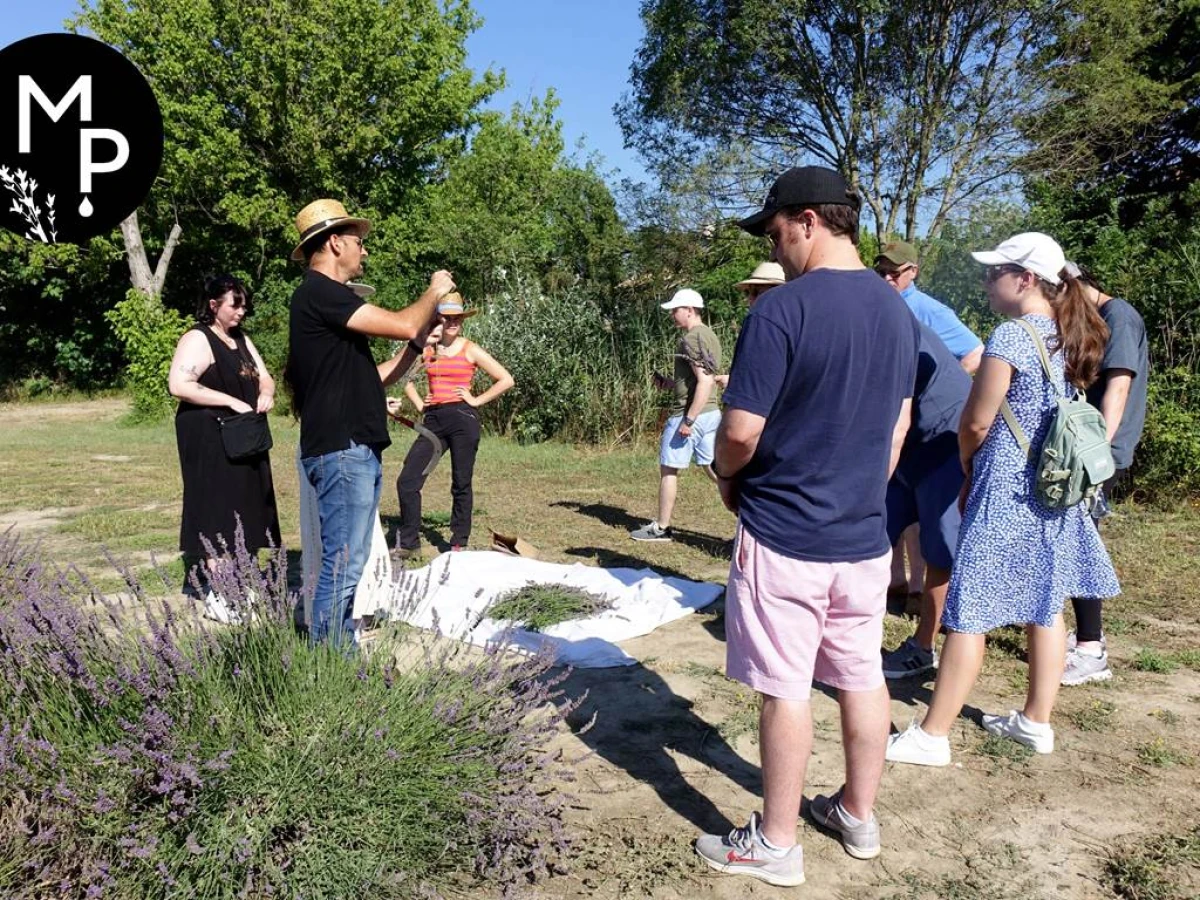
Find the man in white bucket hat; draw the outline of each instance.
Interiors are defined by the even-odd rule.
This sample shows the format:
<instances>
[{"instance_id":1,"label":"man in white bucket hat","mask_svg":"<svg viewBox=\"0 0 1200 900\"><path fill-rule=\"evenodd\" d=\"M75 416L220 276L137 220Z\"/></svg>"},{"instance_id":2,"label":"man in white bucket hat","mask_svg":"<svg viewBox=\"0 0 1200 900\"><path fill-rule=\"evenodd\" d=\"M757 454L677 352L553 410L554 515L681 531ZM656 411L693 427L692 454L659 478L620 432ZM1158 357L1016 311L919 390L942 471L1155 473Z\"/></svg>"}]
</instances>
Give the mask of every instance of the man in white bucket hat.
<instances>
[{"instance_id":1,"label":"man in white bucket hat","mask_svg":"<svg viewBox=\"0 0 1200 900\"><path fill-rule=\"evenodd\" d=\"M703 298L696 290L685 288L676 292L661 308L670 312L674 324L683 332L675 352L673 381L674 399L671 413L666 422L660 444L660 477L657 517L646 525L631 532L632 540L665 542L672 540L671 521L676 498L679 471L689 466L693 458L715 484L716 479L711 469L717 428L720 422L720 411L714 396L715 375L721 364L721 347L717 336L702 320Z\"/></svg>"}]
</instances>

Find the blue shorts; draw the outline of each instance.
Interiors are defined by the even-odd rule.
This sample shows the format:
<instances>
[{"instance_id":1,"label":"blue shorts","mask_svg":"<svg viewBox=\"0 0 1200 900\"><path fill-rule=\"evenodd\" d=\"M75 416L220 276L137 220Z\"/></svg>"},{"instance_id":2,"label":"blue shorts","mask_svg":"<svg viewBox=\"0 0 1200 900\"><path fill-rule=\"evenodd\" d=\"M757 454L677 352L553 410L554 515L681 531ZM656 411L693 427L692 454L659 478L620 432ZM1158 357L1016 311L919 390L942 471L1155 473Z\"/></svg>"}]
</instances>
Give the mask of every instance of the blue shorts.
<instances>
[{"instance_id":1,"label":"blue shorts","mask_svg":"<svg viewBox=\"0 0 1200 900\"><path fill-rule=\"evenodd\" d=\"M683 470L689 466L694 455L696 463L703 466L712 464L714 456L716 432L722 415L719 410L712 410L697 417L692 427L690 436L685 438L679 435L678 431L684 417L681 415L669 417L665 426L660 445L660 465Z\"/></svg>"},{"instance_id":2,"label":"blue shorts","mask_svg":"<svg viewBox=\"0 0 1200 900\"><path fill-rule=\"evenodd\" d=\"M948 571L952 567L961 519L957 501L964 477L955 442L953 452L941 453L942 460L921 459L919 466L905 464L909 460L903 460L888 485L886 498L887 530L890 544L894 546L905 529L917 522L920 528L919 542L922 555L928 564Z\"/></svg>"}]
</instances>

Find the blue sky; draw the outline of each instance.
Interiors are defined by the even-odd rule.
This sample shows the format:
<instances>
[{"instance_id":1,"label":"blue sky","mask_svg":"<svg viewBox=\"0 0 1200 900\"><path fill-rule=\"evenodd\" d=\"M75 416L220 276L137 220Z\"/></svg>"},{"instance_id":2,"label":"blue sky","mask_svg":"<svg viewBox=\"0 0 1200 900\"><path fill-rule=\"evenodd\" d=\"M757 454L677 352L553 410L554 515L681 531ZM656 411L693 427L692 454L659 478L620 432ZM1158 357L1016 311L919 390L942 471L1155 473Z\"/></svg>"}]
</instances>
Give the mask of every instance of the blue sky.
<instances>
[{"instance_id":1,"label":"blue sky","mask_svg":"<svg viewBox=\"0 0 1200 900\"><path fill-rule=\"evenodd\" d=\"M552 86L561 100L559 111L569 149L583 138L586 152L597 151L604 157L606 170L619 169L613 183L621 177L645 178L645 171L633 151L627 151L611 109L627 88L629 66L642 35L638 0L608 0L598 3L576 0L473 0L472 6L486 22L470 39L468 45L470 66L481 72L489 66L506 71L508 86L490 105L506 110L514 103L542 96ZM79 8L78 0L12 0L0 20L0 47L34 34L64 30L61 24Z\"/></svg>"}]
</instances>

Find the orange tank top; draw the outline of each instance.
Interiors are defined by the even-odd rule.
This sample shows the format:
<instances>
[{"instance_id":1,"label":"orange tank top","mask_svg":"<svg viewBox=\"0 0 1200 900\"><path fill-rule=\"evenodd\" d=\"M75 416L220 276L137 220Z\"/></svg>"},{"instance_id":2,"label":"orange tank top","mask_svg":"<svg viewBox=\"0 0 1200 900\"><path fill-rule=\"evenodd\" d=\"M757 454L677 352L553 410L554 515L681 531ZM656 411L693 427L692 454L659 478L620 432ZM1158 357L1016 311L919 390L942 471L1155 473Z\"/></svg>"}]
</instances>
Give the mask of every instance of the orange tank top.
<instances>
[{"instance_id":1,"label":"orange tank top","mask_svg":"<svg viewBox=\"0 0 1200 900\"><path fill-rule=\"evenodd\" d=\"M455 392L457 387L470 388L477 366L467 358L467 350L470 345L468 341L461 352L452 356L437 356L435 350L427 349L424 362L429 385L429 392L425 402L425 406L464 402Z\"/></svg>"}]
</instances>

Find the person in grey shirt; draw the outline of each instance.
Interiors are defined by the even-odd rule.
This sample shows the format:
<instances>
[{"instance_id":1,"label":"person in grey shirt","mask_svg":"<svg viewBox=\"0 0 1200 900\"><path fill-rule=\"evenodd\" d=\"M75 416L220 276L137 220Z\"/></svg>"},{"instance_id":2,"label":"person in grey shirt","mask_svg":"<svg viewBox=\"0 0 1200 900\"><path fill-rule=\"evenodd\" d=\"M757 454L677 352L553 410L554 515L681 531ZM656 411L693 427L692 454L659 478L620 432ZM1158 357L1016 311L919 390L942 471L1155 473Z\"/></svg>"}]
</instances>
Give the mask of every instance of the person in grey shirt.
<instances>
[{"instance_id":1,"label":"person in grey shirt","mask_svg":"<svg viewBox=\"0 0 1200 900\"><path fill-rule=\"evenodd\" d=\"M1146 415L1149 362L1147 335L1142 317L1128 301L1105 294L1092 274L1070 261L1067 270L1082 282L1089 297L1096 305L1110 332L1097 381L1087 391L1087 399L1103 414L1116 468L1115 475L1104 485L1104 493L1108 498L1118 493L1126 481L1136 447L1142 433ZM1102 626L1102 600L1089 598L1072 598L1077 630L1068 637L1068 653L1062 681L1063 686L1073 686L1112 678Z\"/></svg>"}]
</instances>

